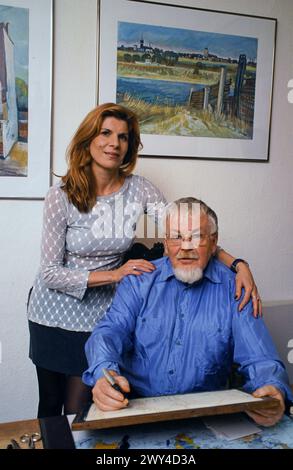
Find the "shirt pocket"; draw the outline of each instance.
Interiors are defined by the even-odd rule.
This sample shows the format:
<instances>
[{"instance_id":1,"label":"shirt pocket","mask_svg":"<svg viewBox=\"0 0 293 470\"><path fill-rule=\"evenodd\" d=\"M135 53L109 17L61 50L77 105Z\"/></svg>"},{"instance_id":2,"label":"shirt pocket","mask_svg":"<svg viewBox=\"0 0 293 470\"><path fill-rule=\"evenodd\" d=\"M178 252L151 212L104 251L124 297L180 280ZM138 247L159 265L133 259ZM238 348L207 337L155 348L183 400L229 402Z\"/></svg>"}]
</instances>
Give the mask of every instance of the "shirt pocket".
<instances>
[{"instance_id":1,"label":"shirt pocket","mask_svg":"<svg viewBox=\"0 0 293 470\"><path fill-rule=\"evenodd\" d=\"M154 349L159 347L162 337L162 327L161 323L158 318L153 317L151 314L149 315L138 316L136 323L135 336L135 346L139 349L143 348L144 349L148 348Z\"/></svg>"},{"instance_id":2,"label":"shirt pocket","mask_svg":"<svg viewBox=\"0 0 293 470\"><path fill-rule=\"evenodd\" d=\"M201 334L201 341L200 346L197 351L197 354L200 360L201 368L206 375L218 374L227 369L228 365L232 362L233 353L231 331L220 326L216 326L212 328L205 329Z\"/></svg>"}]
</instances>

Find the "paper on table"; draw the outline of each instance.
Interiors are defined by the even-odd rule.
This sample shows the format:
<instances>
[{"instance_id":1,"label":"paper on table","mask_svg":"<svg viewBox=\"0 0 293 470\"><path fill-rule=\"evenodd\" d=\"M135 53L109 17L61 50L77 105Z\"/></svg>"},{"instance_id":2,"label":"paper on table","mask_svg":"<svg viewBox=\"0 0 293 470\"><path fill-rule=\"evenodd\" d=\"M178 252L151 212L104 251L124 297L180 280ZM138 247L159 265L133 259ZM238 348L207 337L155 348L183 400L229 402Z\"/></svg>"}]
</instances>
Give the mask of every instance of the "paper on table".
<instances>
[{"instance_id":1,"label":"paper on table","mask_svg":"<svg viewBox=\"0 0 293 470\"><path fill-rule=\"evenodd\" d=\"M260 428L259 428L252 422L243 414L233 414L235 415L215 416L211 417L207 417L203 419L205 425L209 429L219 438L230 440L238 439L246 436L262 432Z\"/></svg>"},{"instance_id":2,"label":"paper on table","mask_svg":"<svg viewBox=\"0 0 293 470\"><path fill-rule=\"evenodd\" d=\"M229 389L231 390L226 390L211 392L204 392L179 395L173 395L134 399L129 401L129 406L125 409L114 411L109 411L105 412L98 410L94 404L91 407L85 421L89 421L115 418L166 412L199 408L197 409L203 408L252 402L263 401L259 398L256 398L251 395L235 389Z\"/></svg>"}]
</instances>

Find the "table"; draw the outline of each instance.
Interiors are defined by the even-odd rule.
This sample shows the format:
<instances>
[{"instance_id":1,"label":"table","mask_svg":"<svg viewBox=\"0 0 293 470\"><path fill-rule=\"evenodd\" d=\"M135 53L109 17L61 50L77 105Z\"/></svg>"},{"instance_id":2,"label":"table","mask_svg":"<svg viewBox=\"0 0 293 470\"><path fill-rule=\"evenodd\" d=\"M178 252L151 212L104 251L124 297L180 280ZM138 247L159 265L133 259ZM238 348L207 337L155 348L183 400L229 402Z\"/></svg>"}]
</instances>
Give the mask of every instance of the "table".
<instances>
[{"instance_id":1,"label":"table","mask_svg":"<svg viewBox=\"0 0 293 470\"><path fill-rule=\"evenodd\" d=\"M207 429L200 418L168 422L156 423L94 431L74 431L73 435L75 443L77 449L293 449L293 417L284 416L281 422L270 428L262 428L262 433L231 441L222 440L215 437L209 429ZM23 449L29 448L27 444L20 443L19 437L25 433L41 432L38 419L22 421L0 424L0 449L5 449L12 438L16 439ZM42 440L35 443L36 449L43 449ZM70 416L68 421L72 422L73 416Z\"/></svg>"},{"instance_id":2,"label":"table","mask_svg":"<svg viewBox=\"0 0 293 470\"><path fill-rule=\"evenodd\" d=\"M28 448L28 444L20 442L20 436L26 433L31 434L36 432L40 433L40 428L38 419L34 419L30 420L25 420L0 424L0 449L6 449L7 445L10 443L10 439L15 439L19 444L21 448L26 449ZM43 449L42 441L35 442L35 449Z\"/></svg>"}]
</instances>

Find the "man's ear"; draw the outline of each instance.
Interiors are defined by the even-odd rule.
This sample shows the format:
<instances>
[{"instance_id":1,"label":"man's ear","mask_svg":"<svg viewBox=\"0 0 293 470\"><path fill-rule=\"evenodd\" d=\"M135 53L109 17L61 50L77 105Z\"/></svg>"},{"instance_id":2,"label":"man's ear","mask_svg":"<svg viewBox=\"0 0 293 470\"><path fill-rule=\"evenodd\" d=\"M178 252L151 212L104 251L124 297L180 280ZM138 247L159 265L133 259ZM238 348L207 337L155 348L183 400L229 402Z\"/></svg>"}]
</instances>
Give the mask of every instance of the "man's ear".
<instances>
[{"instance_id":1,"label":"man's ear","mask_svg":"<svg viewBox=\"0 0 293 470\"><path fill-rule=\"evenodd\" d=\"M215 255L217 250L218 236L218 234L214 234L213 237L212 253L212 255Z\"/></svg>"}]
</instances>

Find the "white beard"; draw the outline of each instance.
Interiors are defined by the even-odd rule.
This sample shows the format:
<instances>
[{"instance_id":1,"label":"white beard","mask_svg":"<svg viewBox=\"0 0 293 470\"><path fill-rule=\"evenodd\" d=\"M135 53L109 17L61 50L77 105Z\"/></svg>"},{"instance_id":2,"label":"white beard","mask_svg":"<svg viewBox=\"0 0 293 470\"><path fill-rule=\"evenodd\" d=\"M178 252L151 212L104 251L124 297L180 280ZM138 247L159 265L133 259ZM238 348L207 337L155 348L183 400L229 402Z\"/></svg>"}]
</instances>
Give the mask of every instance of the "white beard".
<instances>
[{"instance_id":1,"label":"white beard","mask_svg":"<svg viewBox=\"0 0 293 470\"><path fill-rule=\"evenodd\" d=\"M191 284L198 281L202 278L203 274L203 270L201 268L197 267L197 268L186 269L182 268L173 268L174 274L177 279L182 282Z\"/></svg>"}]
</instances>

